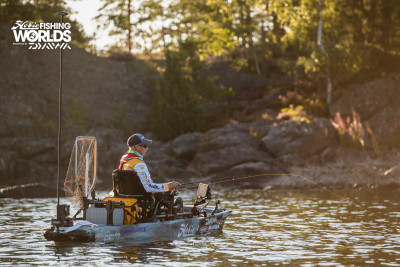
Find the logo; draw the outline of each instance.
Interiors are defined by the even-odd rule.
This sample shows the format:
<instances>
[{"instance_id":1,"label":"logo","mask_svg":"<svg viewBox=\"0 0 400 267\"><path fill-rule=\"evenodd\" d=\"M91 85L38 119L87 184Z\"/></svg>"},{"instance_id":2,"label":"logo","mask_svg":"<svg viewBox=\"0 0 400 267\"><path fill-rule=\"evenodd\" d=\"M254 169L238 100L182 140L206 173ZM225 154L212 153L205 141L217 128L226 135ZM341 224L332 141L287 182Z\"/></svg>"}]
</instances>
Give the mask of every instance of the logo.
<instances>
[{"instance_id":1,"label":"logo","mask_svg":"<svg viewBox=\"0 0 400 267\"><path fill-rule=\"evenodd\" d=\"M43 49L71 49L70 45L68 44L71 40L71 23L37 23L26 21L18 20L11 29L13 32L15 40L14 45L28 45L30 49L34 50Z\"/></svg>"},{"instance_id":2,"label":"logo","mask_svg":"<svg viewBox=\"0 0 400 267\"><path fill-rule=\"evenodd\" d=\"M128 228L123 230L123 233L126 234L133 233L142 232L146 232L146 227L136 227L134 228Z\"/></svg>"},{"instance_id":3,"label":"logo","mask_svg":"<svg viewBox=\"0 0 400 267\"><path fill-rule=\"evenodd\" d=\"M193 236L194 234L194 227L192 225L188 224L181 224L180 227L180 232L179 232L177 237L180 238L188 237L189 236Z\"/></svg>"}]
</instances>

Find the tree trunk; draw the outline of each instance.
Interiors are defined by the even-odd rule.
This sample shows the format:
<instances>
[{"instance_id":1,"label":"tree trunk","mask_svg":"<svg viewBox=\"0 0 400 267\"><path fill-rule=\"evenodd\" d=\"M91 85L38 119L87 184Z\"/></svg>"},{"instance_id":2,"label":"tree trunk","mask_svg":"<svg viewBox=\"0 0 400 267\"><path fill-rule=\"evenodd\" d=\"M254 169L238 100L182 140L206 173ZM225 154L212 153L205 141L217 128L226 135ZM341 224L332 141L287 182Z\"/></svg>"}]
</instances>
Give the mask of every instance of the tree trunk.
<instances>
[{"instance_id":1,"label":"tree trunk","mask_svg":"<svg viewBox=\"0 0 400 267\"><path fill-rule=\"evenodd\" d=\"M327 99L327 104L331 104L332 88L332 83L330 75L329 59L329 55L327 55L324 48L322 40L322 26L323 28L322 21L322 0L319 0L318 3L318 18L319 16L318 25L317 44L318 44L322 53L326 54L327 57L326 67L327 83L327 96L326 101Z\"/></svg>"},{"instance_id":2,"label":"tree trunk","mask_svg":"<svg viewBox=\"0 0 400 267\"><path fill-rule=\"evenodd\" d=\"M131 36L132 28L130 16L131 16L131 0L128 0L127 7L127 28L128 26L127 40L128 52L131 52L132 50L132 38Z\"/></svg>"}]
</instances>

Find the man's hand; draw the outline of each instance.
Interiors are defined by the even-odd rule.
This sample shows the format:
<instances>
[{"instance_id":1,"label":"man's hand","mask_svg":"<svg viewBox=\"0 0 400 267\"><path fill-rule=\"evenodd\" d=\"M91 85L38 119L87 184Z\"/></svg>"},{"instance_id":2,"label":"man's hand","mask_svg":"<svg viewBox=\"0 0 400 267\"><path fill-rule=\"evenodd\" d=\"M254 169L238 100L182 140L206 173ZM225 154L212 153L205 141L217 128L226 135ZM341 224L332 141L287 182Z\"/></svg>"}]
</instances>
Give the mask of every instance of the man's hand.
<instances>
[{"instance_id":1,"label":"man's hand","mask_svg":"<svg viewBox=\"0 0 400 267\"><path fill-rule=\"evenodd\" d=\"M175 189L179 186L181 185L181 184L175 181L171 181L173 182L169 182L168 185L170 191L174 190Z\"/></svg>"}]
</instances>

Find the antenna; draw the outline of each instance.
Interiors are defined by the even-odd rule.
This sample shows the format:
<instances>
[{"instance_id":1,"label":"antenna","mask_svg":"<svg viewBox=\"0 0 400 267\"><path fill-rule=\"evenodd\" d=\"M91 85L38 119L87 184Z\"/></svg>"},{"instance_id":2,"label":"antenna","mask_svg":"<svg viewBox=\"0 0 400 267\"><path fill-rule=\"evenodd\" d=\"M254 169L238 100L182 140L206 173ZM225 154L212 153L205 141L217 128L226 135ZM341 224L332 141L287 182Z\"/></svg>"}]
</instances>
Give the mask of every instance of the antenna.
<instances>
[{"instance_id":1,"label":"antenna","mask_svg":"<svg viewBox=\"0 0 400 267\"><path fill-rule=\"evenodd\" d=\"M60 74L59 95L59 119L58 140L58 168L57 189L57 206L59 206L60 202L59 192L60 176L60 164L61 156L60 158L61 146L61 132L62 116L61 118L62 110L62 62L63 50L60 46ZM68 13L64 11L60 11L56 13L61 16L61 23L63 23L63 17L68 14ZM57 213L57 218L59 218L58 214Z\"/></svg>"}]
</instances>

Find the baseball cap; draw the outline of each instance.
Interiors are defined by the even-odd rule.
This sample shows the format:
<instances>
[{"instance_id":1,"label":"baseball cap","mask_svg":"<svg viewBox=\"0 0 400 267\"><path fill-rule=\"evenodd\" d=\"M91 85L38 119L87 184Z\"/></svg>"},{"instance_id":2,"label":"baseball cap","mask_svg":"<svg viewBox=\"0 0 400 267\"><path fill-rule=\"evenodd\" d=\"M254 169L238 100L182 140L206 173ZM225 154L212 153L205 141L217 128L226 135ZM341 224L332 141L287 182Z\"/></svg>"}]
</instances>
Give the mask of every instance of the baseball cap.
<instances>
[{"instance_id":1,"label":"baseball cap","mask_svg":"<svg viewBox=\"0 0 400 267\"><path fill-rule=\"evenodd\" d=\"M141 134L136 133L136 134L133 135L129 137L127 141L127 145L131 147L138 144L142 144L149 147L152 142L152 140L147 139Z\"/></svg>"}]
</instances>

